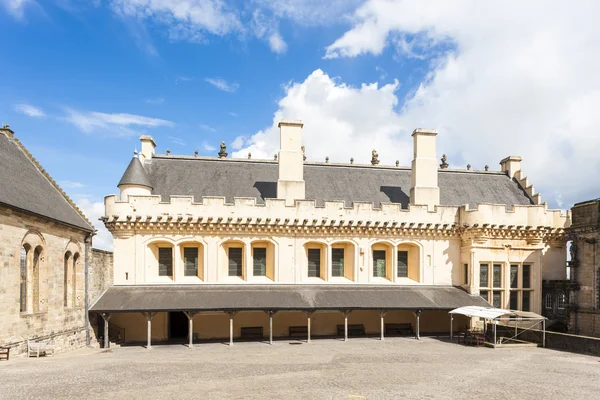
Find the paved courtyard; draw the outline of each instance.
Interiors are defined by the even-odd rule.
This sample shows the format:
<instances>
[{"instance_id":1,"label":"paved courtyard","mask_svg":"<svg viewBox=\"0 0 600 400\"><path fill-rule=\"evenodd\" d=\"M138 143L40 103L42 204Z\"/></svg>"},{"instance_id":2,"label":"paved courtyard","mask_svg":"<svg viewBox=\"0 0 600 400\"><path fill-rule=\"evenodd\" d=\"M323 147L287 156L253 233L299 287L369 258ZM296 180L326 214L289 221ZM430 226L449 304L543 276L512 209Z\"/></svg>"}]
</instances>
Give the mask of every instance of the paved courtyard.
<instances>
[{"instance_id":1,"label":"paved courtyard","mask_svg":"<svg viewBox=\"0 0 600 400\"><path fill-rule=\"evenodd\" d=\"M291 341L278 341L272 346L262 343L237 343L231 348L221 343L201 344L192 350L180 345L156 346L149 351L141 347L123 347L107 352L85 349L53 357L34 359L15 358L8 362L0 361L0 399L60 398L65 399L132 399L136 398L149 399L326 399L465 398L553 398L557 399L596 398L600 390L600 358L536 348L498 349L467 347L426 337L419 341L409 338L389 338L383 341L365 338L344 342L332 339L316 340L309 344Z\"/></svg>"}]
</instances>

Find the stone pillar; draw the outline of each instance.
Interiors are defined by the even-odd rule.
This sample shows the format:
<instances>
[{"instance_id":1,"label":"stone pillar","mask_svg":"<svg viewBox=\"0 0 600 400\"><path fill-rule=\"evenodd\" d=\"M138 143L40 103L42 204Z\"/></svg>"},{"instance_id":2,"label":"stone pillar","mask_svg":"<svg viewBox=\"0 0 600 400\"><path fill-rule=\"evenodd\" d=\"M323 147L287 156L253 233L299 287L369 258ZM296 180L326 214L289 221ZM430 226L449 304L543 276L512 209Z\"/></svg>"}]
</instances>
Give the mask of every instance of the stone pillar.
<instances>
[{"instance_id":1,"label":"stone pillar","mask_svg":"<svg viewBox=\"0 0 600 400\"><path fill-rule=\"evenodd\" d=\"M191 348L193 347L193 319L197 313L193 312L184 312L184 313L188 318L189 323L188 326L188 330L189 342L188 347Z\"/></svg>"},{"instance_id":2,"label":"stone pillar","mask_svg":"<svg viewBox=\"0 0 600 400\"><path fill-rule=\"evenodd\" d=\"M267 313L269 316L269 344L272 345L273 343L273 316L275 315L276 311L268 311Z\"/></svg>"},{"instance_id":3,"label":"stone pillar","mask_svg":"<svg viewBox=\"0 0 600 400\"><path fill-rule=\"evenodd\" d=\"M229 329L230 337L229 345L232 346L233 346L233 320L235 316L237 313L237 311L231 311L233 312L228 312L230 319Z\"/></svg>"},{"instance_id":4,"label":"stone pillar","mask_svg":"<svg viewBox=\"0 0 600 400\"><path fill-rule=\"evenodd\" d=\"M380 319L380 340L384 341L384 326L385 326L384 322L384 318L386 314L386 311L382 310L379 311Z\"/></svg>"},{"instance_id":5,"label":"stone pillar","mask_svg":"<svg viewBox=\"0 0 600 400\"><path fill-rule=\"evenodd\" d=\"M146 312L148 313L143 313L147 318L147 349L151 349L151 322L154 317L156 314L156 312Z\"/></svg>"},{"instance_id":6,"label":"stone pillar","mask_svg":"<svg viewBox=\"0 0 600 400\"><path fill-rule=\"evenodd\" d=\"M310 311L308 312L307 313L307 343L311 343L311 318L314 313L314 311Z\"/></svg>"},{"instance_id":7,"label":"stone pillar","mask_svg":"<svg viewBox=\"0 0 600 400\"><path fill-rule=\"evenodd\" d=\"M422 311L423 310L416 310L416 312L414 314L416 318L416 337L414 337L418 340L420 340L420 315Z\"/></svg>"},{"instance_id":8,"label":"stone pillar","mask_svg":"<svg viewBox=\"0 0 600 400\"><path fill-rule=\"evenodd\" d=\"M109 339L109 321L111 317L112 316L108 313L103 313L99 314L101 315L104 321L104 348L109 348L110 344Z\"/></svg>"},{"instance_id":9,"label":"stone pillar","mask_svg":"<svg viewBox=\"0 0 600 400\"><path fill-rule=\"evenodd\" d=\"M344 315L344 341L347 341L348 339L348 316L350 312L350 310L345 310L343 311Z\"/></svg>"}]
</instances>

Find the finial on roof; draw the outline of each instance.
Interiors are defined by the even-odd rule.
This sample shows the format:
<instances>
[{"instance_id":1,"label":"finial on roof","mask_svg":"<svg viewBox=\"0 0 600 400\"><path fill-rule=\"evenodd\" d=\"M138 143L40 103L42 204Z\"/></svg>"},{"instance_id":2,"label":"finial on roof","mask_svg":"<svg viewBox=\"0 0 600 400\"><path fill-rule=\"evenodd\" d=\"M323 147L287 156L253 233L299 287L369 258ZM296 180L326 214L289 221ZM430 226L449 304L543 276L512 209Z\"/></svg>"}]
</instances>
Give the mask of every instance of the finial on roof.
<instances>
[{"instance_id":1,"label":"finial on roof","mask_svg":"<svg viewBox=\"0 0 600 400\"><path fill-rule=\"evenodd\" d=\"M485 165L484 169L485 167L485 171L489 171L489 165Z\"/></svg>"},{"instance_id":2,"label":"finial on roof","mask_svg":"<svg viewBox=\"0 0 600 400\"><path fill-rule=\"evenodd\" d=\"M134 148L134 153L133 151L134 157L139 157L138 154L137 148Z\"/></svg>"},{"instance_id":3,"label":"finial on roof","mask_svg":"<svg viewBox=\"0 0 600 400\"><path fill-rule=\"evenodd\" d=\"M3 127L3 129L9 129L10 128L9 124L4 124Z\"/></svg>"},{"instance_id":4,"label":"finial on roof","mask_svg":"<svg viewBox=\"0 0 600 400\"><path fill-rule=\"evenodd\" d=\"M166 150L166 154L169 155L170 155L170 150L168 147Z\"/></svg>"},{"instance_id":5,"label":"finial on roof","mask_svg":"<svg viewBox=\"0 0 600 400\"><path fill-rule=\"evenodd\" d=\"M376 150L373 150L372 153L371 165L375 165L379 164L378 154Z\"/></svg>"},{"instance_id":6,"label":"finial on roof","mask_svg":"<svg viewBox=\"0 0 600 400\"><path fill-rule=\"evenodd\" d=\"M251 154L249 151L248 155L248 159L251 159Z\"/></svg>"},{"instance_id":7,"label":"finial on roof","mask_svg":"<svg viewBox=\"0 0 600 400\"><path fill-rule=\"evenodd\" d=\"M278 157L277 154L274 154L274 159L276 162Z\"/></svg>"},{"instance_id":8,"label":"finial on roof","mask_svg":"<svg viewBox=\"0 0 600 400\"><path fill-rule=\"evenodd\" d=\"M329 158L330 157L326 156L325 161L327 163L329 163Z\"/></svg>"},{"instance_id":9,"label":"finial on roof","mask_svg":"<svg viewBox=\"0 0 600 400\"><path fill-rule=\"evenodd\" d=\"M218 153L219 158L226 158L228 154L226 150L226 147L225 142L222 141L220 145L220 150Z\"/></svg>"},{"instance_id":10,"label":"finial on roof","mask_svg":"<svg viewBox=\"0 0 600 400\"><path fill-rule=\"evenodd\" d=\"M471 169L471 165L469 163L467 166L467 170L470 170Z\"/></svg>"},{"instance_id":11,"label":"finial on roof","mask_svg":"<svg viewBox=\"0 0 600 400\"><path fill-rule=\"evenodd\" d=\"M306 157L307 158L305 154L305 146L301 146L301 148L303 155L303 161L306 161Z\"/></svg>"},{"instance_id":12,"label":"finial on roof","mask_svg":"<svg viewBox=\"0 0 600 400\"><path fill-rule=\"evenodd\" d=\"M399 160L396 160L395 164L397 168L399 165Z\"/></svg>"},{"instance_id":13,"label":"finial on roof","mask_svg":"<svg viewBox=\"0 0 600 400\"><path fill-rule=\"evenodd\" d=\"M442 169L446 169L450 166L449 165L447 162L447 158L445 154L443 154L441 160L440 168Z\"/></svg>"},{"instance_id":14,"label":"finial on roof","mask_svg":"<svg viewBox=\"0 0 600 400\"><path fill-rule=\"evenodd\" d=\"M354 158L351 158L350 160L350 164L353 164L354 162Z\"/></svg>"},{"instance_id":15,"label":"finial on roof","mask_svg":"<svg viewBox=\"0 0 600 400\"><path fill-rule=\"evenodd\" d=\"M197 157L198 155L198 150L194 150L194 156Z\"/></svg>"}]
</instances>

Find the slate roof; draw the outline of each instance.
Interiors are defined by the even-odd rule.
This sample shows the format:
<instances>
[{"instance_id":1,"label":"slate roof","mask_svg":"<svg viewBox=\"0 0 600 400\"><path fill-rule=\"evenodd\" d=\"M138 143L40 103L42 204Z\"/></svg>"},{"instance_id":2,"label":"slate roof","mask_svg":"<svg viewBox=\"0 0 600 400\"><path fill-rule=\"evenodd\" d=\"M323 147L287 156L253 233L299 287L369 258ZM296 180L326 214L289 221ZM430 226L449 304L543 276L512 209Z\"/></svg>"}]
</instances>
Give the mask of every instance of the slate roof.
<instances>
[{"instance_id":1,"label":"slate roof","mask_svg":"<svg viewBox=\"0 0 600 400\"><path fill-rule=\"evenodd\" d=\"M169 201L170 195L185 195L194 196L196 202L200 202L202 196L217 196L226 197L226 201L232 203L234 197L255 197L258 203L263 203L265 198L276 198L278 170L278 162L261 160L238 160L201 157L184 157L155 155L151 161L143 164L152 184L153 194L162 196L162 201ZM404 208L408 207L412 172L410 168L402 168L341 164L304 163L304 178L306 186L306 200L317 200L317 206L322 206L324 200L343 200L347 207L352 207L352 202L373 202L377 208L382 202L401 203ZM506 174L497 172L458 171L454 170L439 170L438 179L440 190L440 204L448 206L461 206L467 204L472 207L482 203L512 205L532 205L532 201L516 181L511 180Z\"/></svg>"},{"instance_id":2,"label":"slate roof","mask_svg":"<svg viewBox=\"0 0 600 400\"><path fill-rule=\"evenodd\" d=\"M152 184L138 157L133 157L125 172L117 186L126 185L139 185L148 187L152 189Z\"/></svg>"},{"instance_id":3,"label":"slate roof","mask_svg":"<svg viewBox=\"0 0 600 400\"><path fill-rule=\"evenodd\" d=\"M449 286L408 286L374 285L247 285L171 285L149 286L113 286L108 288L93 305L90 310L98 312L176 311L257 310L310 310L314 309L329 310L352 309L423 309L448 310L465 306L491 306L479 296L472 296L460 288Z\"/></svg>"},{"instance_id":4,"label":"slate roof","mask_svg":"<svg viewBox=\"0 0 600 400\"><path fill-rule=\"evenodd\" d=\"M0 133L0 203L11 208L31 213L73 226L86 231L93 231L94 229L91 224L47 173L27 151L21 143L13 137L9 137L5 134Z\"/></svg>"}]
</instances>

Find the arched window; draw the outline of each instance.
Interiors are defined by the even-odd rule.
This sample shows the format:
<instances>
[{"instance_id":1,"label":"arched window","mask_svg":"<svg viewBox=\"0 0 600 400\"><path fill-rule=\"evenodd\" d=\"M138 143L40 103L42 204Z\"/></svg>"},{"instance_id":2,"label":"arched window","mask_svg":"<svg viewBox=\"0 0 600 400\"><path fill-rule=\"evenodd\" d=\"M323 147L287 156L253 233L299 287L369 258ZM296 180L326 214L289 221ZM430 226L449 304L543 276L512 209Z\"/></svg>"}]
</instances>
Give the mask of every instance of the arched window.
<instances>
[{"instance_id":1,"label":"arched window","mask_svg":"<svg viewBox=\"0 0 600 400\"><path fill-rule=\"evenodd\" d=\"M32 308L34 312L38 312L40 309L40 261L42 252L42 248L39 246L35 248L33 256L32 281Z\"/></svg>"},{"instance_id":2,"label":"arched window","mask_svg":"<svg viewBox=\"0 0 600 400\"><path fill-rule=\"evenodd\" d=\"M27 263L28 249L23 245L20 252L20 312L27 312Z\"/></svg>"},{"instance_id":3,"label":"arched window","mask_svg":"<svg viewBox=\"0 0 600 400\"><path fill-rule=\"evenodd\" d=\"M70 252L66 252L64 258L64 269L63 292L63 297L64 307L69 307L70 275L70 268L72 257Z\"/></svg>"},{"instance_id":4,"label":"arched window","mask_svg":"<svg viewBox=\"0 0 600 400\"><path fill-rule=\"evenodd\" d=\"M546 293L545 298L545 308L547 309L551 309L552 307L552 294L550 293Z\"/></svg>"},{"instance_id":5,"label":"arched window","mask_svg":"<svg viewBox=\"0 0 600 400\"><path fill-rule=\"evenodd\" d=\"M560 293L557 298L557 308L560 310L564 310L565 308L566 297L564 293Z\"/></svg>"},{"instance_id":6,"label":"arched window","mask_svg":"<svg viewBox=\"0 0 600 400\"><path fill-rule=\"evenodd\" d=\"M79 253L76 253L73 257L72 277L71 280L71 299L72 297L71 306L73 307L77 307L77 274L79 261L80 257Z\"/></svg>"}]
</instances>

